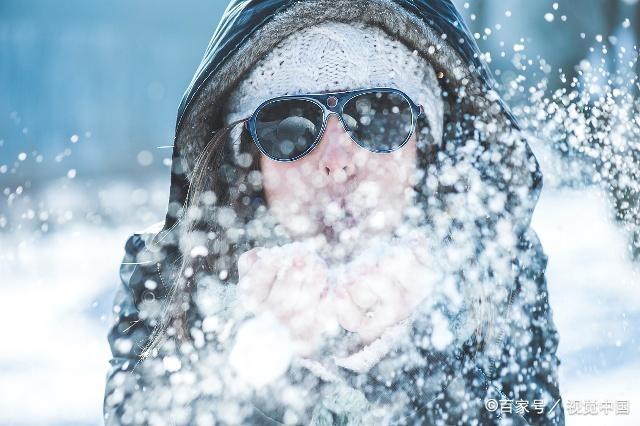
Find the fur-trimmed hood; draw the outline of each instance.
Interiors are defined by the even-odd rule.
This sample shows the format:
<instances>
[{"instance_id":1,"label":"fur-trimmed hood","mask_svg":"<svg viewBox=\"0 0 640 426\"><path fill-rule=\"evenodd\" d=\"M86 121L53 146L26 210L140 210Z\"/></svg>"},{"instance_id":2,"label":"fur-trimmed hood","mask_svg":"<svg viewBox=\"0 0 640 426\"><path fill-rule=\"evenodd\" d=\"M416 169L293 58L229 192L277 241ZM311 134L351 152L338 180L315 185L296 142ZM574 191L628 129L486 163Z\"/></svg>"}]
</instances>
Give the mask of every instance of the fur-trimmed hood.
<instances>
[{"instance_id":1,"label":"fur-trimmed hood","mask_svg":"<svg viewBox=\"0 0 640 426\"><path fill-rule=\"evenodd\" d=\"M180 208L185 202L190 175L197 157L215 131L222 127L224 101L230 92L256 62L281 41L294 32L326 20L345 22L357 21L380 27L390 35L404 42L410 49L415 50L433 65L444 88L459 92L464 85L465 93L474 99L474 105L477 110L499 110L501 115L516 128L518 124L508 108L494 90L496 85L489 69L483 62L477 44L456 8L450 0L240 0L232 0L228 6L182 99L178 113L174 143L170 201L165 223L165 230L175 223ZM537 175L533 180L535 186L541 185Z\"/></svg>"}]
</instances>

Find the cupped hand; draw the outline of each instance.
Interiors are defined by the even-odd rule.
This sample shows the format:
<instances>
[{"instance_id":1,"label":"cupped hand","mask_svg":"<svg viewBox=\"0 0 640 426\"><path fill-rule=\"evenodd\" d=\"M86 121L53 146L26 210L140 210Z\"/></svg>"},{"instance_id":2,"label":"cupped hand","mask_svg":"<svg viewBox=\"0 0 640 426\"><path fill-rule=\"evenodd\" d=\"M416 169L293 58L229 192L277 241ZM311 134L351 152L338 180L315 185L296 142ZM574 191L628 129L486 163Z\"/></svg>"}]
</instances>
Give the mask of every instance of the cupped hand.
<instances>
[{"instance_id":1,"label":"cupped hand","mask_svg":"<svg viewBox=\"0 0 640 426\"><path fill-rule=\"evenodd\" d=\"M267 312L271 313L288 329L294 345L294 350L298 355L305 356L312 354L319 344L323 336L335 329L337 322L332 312L327 280L327 265L316 253L301 244L294 244L272 248L256 248L243 253L238 260L239 281L238 286L238 298L244 308L256 314Z\"/></svg>"},{"instance_id":2,"label":"cupped hand","mask_svg":"<svg viewBox=\"0 0 640 426\"><path fill-rule=\"evenodd\" d=\"M430 294L433 288L433 269L425 239L415 238L381 248L373 249L363 253L347 267L347 271L337 285L335 291L335 308L339 324L347 330L357 333L362 343L367 344L381 336L388 327L392 326L409 317L420 303Z\"/></svg>"}]
</instances>

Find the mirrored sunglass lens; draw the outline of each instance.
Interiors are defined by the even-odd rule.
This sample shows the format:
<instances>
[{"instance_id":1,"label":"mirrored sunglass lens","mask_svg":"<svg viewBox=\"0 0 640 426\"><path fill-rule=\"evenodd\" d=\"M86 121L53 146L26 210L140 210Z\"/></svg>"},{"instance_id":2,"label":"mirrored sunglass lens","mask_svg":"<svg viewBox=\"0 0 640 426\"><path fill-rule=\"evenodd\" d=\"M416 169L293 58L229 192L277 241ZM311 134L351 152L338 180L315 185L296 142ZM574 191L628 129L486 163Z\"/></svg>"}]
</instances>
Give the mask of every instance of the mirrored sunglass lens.
<instances>
[{"instance_id":1,"label":"mirrored sunglass lens","mask_svg":"<svg viewBox=\"0 0 640 426\"><path fill-rule=\"evenodd\" d=\"M373 92L360 95L348 101L344 106L343 117L348 129L361 146L373 152L388 152L399 148L409 136L412 130L412 111L409 102L400 94L393 92Z\"/></svg>"},{"instance_id":2,"label":"mirrored sunglass lens","mask_svg":"<svg viewBox=\"0 0 640 426\"><path fill-rule=\"evenodd\" d=\"M294 159L304 153L314 142L322 126L323 118L323 111L319 106L309 101L301 100L285 100L274 101L263 107L259 112L256 118L256 131L261 148L271 157L275 159L286 160Z\"/></svg>"}]
</instances>

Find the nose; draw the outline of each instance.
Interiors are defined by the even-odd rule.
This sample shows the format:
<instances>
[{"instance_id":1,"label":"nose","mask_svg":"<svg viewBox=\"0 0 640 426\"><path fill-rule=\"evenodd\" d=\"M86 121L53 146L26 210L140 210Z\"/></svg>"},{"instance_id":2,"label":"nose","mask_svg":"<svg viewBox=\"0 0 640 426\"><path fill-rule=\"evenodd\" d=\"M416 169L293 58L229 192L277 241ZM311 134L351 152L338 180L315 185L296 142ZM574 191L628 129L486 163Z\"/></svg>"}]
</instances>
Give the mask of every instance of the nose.
<instances>
[{"instance_id":1,"label":"nose","mask_svg":"<svg viewBox=\"0 0 640 426\"><path fill-rule=\"evenodd\" d=\"M328 177L332 177L336 180L343 181L353 176L356 172L356 168L354 162L354 153L355 145L339 119L335 114L331 114L328 118L324 133L320 141L318 148L320 148L320 160L318 164L320 171Z\"/></svg>"}]
</instances>

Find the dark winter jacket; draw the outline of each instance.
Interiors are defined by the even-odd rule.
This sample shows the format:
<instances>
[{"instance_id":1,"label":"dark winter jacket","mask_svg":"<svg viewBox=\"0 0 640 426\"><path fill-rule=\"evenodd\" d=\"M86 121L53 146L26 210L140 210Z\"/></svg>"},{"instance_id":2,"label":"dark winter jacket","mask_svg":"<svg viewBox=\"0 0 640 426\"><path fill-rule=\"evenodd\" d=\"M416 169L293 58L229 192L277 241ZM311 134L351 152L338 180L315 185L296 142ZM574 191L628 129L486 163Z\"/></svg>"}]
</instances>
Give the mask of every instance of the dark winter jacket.
<instances>
[{"instance_id":1,"label":"dark winter jacket","mask_svg":"<svg viewBox=\"0 0 640 426\"><path fill-rule=\"evenodd\" d=\"M170 198L165 222L159 227L167 230L175 224L180 206L184 204L189 180L196 158L212 132L222 126L222 103L242 75L279 42L294 32L324 20L348 22L358 21L378 26L429 59L436 71L445 74L446 85L453 88L468 84L468 91L481 99L471 107L480 110L497 107L498 113L515 128L516 120L493 90L495 83L470 32L450 0L411 1L407 0L305 0L235 0L230 3L183 98L179 109L173 150ZM501 415L513 419L516 424L564 424L564 413L560 397L557 373L559 361L556 355L558 337L549 306L545 276L547 258L534 231L528 225L542 185L542 176L528 145L523 141L524 154L536 167L516 171L530 184L530 202L518 222L519 250L512 263L518 277L510 290L508 302L500 312L507 318L513 308L528 319L501 331L499 336L502 354L475 359L478 350L472 339L463 346L439 353L415 348L398 347L387 359L401 360L384 363L369 378L352 374L350 384L363 390L369 399L376 400L400 391L408 395L415 410L407 424L471 424L476 420L482 424L498 423ZM104 408L106 423L111 424L149 422L144 413L136 411L144 398L144 377L134 370L141 350L155 325L141 307L145 301L162 301L167 295L168 285L159 273L164 264L174 261L175 252L168 250L160 257L151 255L144 250L150 239L157 235L160 229L154 229L132 235L127 241L120 276L121 282L114 303L114 323L108 337L113 356L107 378ZM423 365L389 373L387 366L402 361L402 351L417 351L428 361ZM423 394L421 383L433 381L435 377L447 377L446 384L435 394ZM512 414L486 408L491 399L508 401ZM459 392L471 394L473 403L463 406L453 404ZM347 423L340 413L332 413L331 424ZM256 423L276 424L258 413L252 418ZM543 401L542 415L532 408L534 401ZM435 45L439 47L437 55L429 55L428 48ZM529 402L521 413L518 401ZM418 321L412 326L415 333L421 326Z\"/></svg>"}]
</instances>

